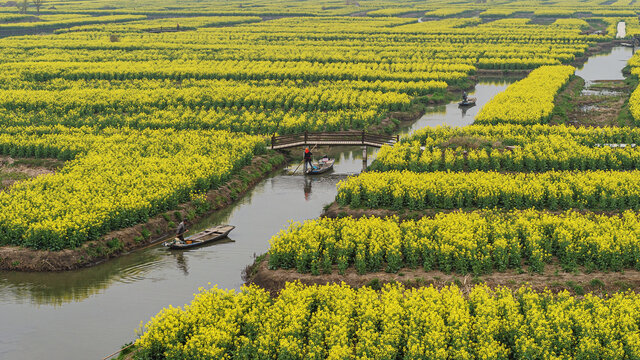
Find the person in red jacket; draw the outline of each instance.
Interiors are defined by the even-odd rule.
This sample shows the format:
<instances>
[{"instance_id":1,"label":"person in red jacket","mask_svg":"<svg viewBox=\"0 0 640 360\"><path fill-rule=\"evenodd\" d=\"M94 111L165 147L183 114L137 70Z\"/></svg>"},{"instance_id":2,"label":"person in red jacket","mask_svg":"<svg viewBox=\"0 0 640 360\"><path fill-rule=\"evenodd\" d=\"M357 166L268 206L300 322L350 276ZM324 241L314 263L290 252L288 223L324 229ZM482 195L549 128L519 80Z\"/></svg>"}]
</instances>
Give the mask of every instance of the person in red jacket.
<instances>
[{"instance_id":1,"label":"person in red jacket","mask_svg":"<svg viewBox=\"0 0 640 360\"><path fill-rule=\"evenodd\" d=\"M314 167L312 163L311 158L312 154L308 147L306 147L304 153L304 159L305 165L304 163L304 168L305 174L308 170L309 169L313 169Z\"/></svg>"}]
</instances>

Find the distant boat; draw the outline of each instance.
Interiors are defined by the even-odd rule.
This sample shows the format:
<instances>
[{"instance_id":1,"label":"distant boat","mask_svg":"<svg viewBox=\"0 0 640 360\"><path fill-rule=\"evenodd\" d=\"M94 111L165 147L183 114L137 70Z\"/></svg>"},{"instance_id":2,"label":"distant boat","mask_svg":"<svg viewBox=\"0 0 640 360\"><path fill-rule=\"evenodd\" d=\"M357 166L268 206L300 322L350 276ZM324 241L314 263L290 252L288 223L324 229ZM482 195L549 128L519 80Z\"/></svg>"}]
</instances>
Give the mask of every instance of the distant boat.
<instances>
[{"instance_id":1,"label":"distant boat","mask_svg":"<svg viewBox=\"0 0 640 360\"><path fill-rule=\"evenodd\" d=\"M185 241L183 242L176 238L170 241L164 242L163 245L172 249L184 249L198 246L218 240L226 237L235 227L230 225L220 225L213 227L209 228L203 231L185 238Z\"/></svg>"},{"instance_id":2,"label":"distant boat","mask_svg":"<svg viewBox=\"0 0 640 360\"><path fill-rule=\"evenodd\" d=\"M467 100L463 100L457 104L461 107L468 107L476 105L476 98L467 98Z\"/></svg>"},{"instance_id":3,"label":"distant boat","mask_svg":"<svg viewBox=\"0 0 640 360\"><path fill-rule=\"evenodd\" d=\"M324 173L332 169L335 161L335 159L331 159L325 157L325 158L321 159L317 164L314 164L314 167L307 170L306 174L311 175L315 175Z\"/></svg>"}]
</instances>

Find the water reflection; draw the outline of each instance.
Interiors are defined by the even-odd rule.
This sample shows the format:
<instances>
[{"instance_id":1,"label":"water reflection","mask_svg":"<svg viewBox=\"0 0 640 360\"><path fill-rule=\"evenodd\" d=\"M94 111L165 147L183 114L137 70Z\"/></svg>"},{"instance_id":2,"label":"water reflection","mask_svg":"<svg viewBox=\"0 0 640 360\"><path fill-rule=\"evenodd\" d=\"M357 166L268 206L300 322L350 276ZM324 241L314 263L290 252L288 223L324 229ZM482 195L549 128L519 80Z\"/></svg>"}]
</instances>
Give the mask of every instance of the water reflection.
<instances>
[{"instance_id":1,"label":"water reflection","mask_svg":"<svg viewBox=\"0 0 640 360\"><path fill-rule=\"evenodd\" d=\"M66 303L82 301L117 283L132 283L144 279L146 275L154 269L167 265L167 259L163 259L158 252L142 250L146 253L144 257L137 253L133 253L91 268L65 272L51 273L2 272L0 278L0 303L12 302L29 303L39 305L47 305L60 306Z\"/></svg>"},{"instance_id":2,"label":"water reflection","mask_svg":"<svg viewBox=\"0 0 640 360\"><path fill-rule=\"evenodd\" d=\"M178 269L182 271L182 272L185 276L189 275L187 261L182 250L177 250L179 251L171 251L173 255L176 260L177 266Z\"/></svg>"},{"instance_id":3,"label":"water reflection","mask_svg":"<svg viewBox=\"0 0 640 360\"><path fill-rule=\"evenodd\" d=\"M362 168L363 151L358 147L324 147L315 150L319 154L325 154L336 159L333 172L316 176L304 176L299 169L299 161L295 160L283 171L266 180L232 206L216 213L192 226L194 233L211 226L230 223L237 226L231 235L238 242L222 242L197 248L192 251L172 251L160 246L139 251L91 268L62 273L24 273L8 272L0 274L0 303L30 302L60 306L66 303L82 301L111 287L117 292L117 283L136 284L145 292L144 284L148 282L162 282L172 288L175 281L183 282L188 278L190 284L212 282L228 287L238 288L242 285L241 269L250 263L253 255L265 252L268 248L268 239L275 234L291 219L298 221L316 217L321 213L323 206L331 202L336 194L336 183L348 176L359 173ZM477 107L459 108L456 101L444 106L431 107L422 118L401 131L406 134L423 127L444 124L459 126L470 124L483 105L496 94L504 90L513 79L480 82L469 95L477 98ZM216 274L225 274L221 279L207 271L199 273L203 267L209 270L217 267ZM368 164L374 159L377 149L368 148Z\"/></svg>"},{"instance_id":4,"label":"water reflection","mask_svg":"<svg viewBox=\"0 0 640 360\"><path fill-rule=\"evenodd\" d=\"M592 56L585 62L585 64L576 71L576 75L584 79L587 86L597 80L623 80L624 78L621 70L625 67L627 62L633 55L633 49L631 48L620 46L615 47L609 52Z\"/></svg>"},{"instance_id":5,"label":"water reflection","mask_svg":"<svg viewBox=\"0 0 640 360\"><path fill-rule=\"evenodd\" d=\"M50 349L68 349L60 353L60 358L94 358L98 355L113 352L121 344L131 340L132 331L143 321L168 305L180 306L190 301L199 287L210 287L209 282L223 288L239 288L243 285L242 272L255 256L268 251L270 237L286 227L289 220L301 222L320 215L324 206L332 202L337 192L336 183L362 170L363 152L360 147L325 147L316 149L317 154L326 154L336 159L333 172L316 176L304 176L299 169L294 173L302 159L295 159L288 167L262 182L232 206L217 212L194 224L191 229L194 233L214 225L233 224L237 228L230 234L234 241L216 243L186 251L172 251L161 246L145 249L91 268L59 274L0 273L0 302L6 312L0 325L0 358L25 359L50 357ZM495 94L505 89L510 80L503 80L496 82L481 82L470 94L478 98L478 107L459 109L456 102L445 106L434 107L417 122L401 130L405 134L425 126L433 126L444 123L453 125L471 123L480 108ZM36 348L28 346L32 338L46 338L48 343L41 343ZM376 157L377 149L369 148L367 154L369 164ZM33 304L39 305L35 316Z\"/></svg>"},{"instance_id":6,"label":"water reflection","mask_svg":"<svg viewBox=\"0 0 640 360\"><path fill-rule=\"evenodd\" d=\"M306 201L308 201L310 197L312 189L312 178L308 176L306 176L304 180L304 184L303 189L304 187L304 197Z\"/></svg>"},{"instance_id":7,"label":"water reflection","mask_svg":"<svg viewBox=\"0 0 640 360\"><path fill-rule=\"evenodd\" d=\"M476 106L475 103L474 105L466 106L458 106L461 110L463 119L467 114L467 111L472 108Z\"/></svg>"}]
</instances>

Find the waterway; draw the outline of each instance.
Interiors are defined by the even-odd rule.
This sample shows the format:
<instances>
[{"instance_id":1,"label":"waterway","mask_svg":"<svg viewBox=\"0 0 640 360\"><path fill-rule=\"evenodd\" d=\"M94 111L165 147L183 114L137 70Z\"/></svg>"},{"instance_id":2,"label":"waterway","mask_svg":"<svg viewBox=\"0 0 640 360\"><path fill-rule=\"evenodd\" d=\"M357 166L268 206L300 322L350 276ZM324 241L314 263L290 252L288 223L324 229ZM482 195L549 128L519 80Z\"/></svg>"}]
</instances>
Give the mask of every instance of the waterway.
<instances>
[{"instance_id":1,"label":"waterway","mask_svg":"<svg viewBox=\"0 0 640 360\"><path fill-rule=\"evenodd\" d=\"M621 69L625 67L628 60L633 56L633 49L629 47L619 46L613 48L607 53L592 55L583 66L578 69L575 74L581 77L585 80L585 87L597 80L620 80L624 79Z\"/></svg>"},{"instance_id":2,"label":"waterway","mask_svg":"<svg viewBox=\"0 0 640 360\"><path fill-rule=\"evenodd\" d=\"M362 150L358 148L334 148L326 151L336 158L335 170L328 175L310 178L301 175L296 163L262 181L252 191L230 207L214 214L192 227L192 232L214 225L228 223L236 226L228 241L182 252L171 251L161 246L154 246L87 269L61 273L34 273L0 272L0 308L3 312L0 324L0 359L99 359L115 351L123 344L135 339L134 329L168 305L179 306L189 303L200 287L208 288L217 284L219 288L240 289L243 283L242 272L256 257L269 249L269 239L291 221L301 221L318 217L322 212L324 206L332 202L337 192L336 185L340 180L358 173L362 167ZM420 119L402 129L401 134L409 134L421 128L441 125L460 126L469 125L482 106L496 94L504 90L514 79L482 80L469 95L478 99L478 105L465 110L459 108L455 102L445 106L433 107ZM597 58L609 67L617 67L618 71L624 66L615 48L611 55ZM597 81L601 69L597 66L591 67L592 58L581 71L586 76ZM375 158L376 151L369 151L369 163Z\"/></svg>"},{"instance_id":3,"label":"waterway","mask_svg":"<svg viewBox=\"0 0 640 360\"><path fill-rule=\"evenodd\" d=\"M617 38L624 38L626 35L626 23L624 22L618 22L617 27L616 39Z\"/></svg>"}]
</instances>

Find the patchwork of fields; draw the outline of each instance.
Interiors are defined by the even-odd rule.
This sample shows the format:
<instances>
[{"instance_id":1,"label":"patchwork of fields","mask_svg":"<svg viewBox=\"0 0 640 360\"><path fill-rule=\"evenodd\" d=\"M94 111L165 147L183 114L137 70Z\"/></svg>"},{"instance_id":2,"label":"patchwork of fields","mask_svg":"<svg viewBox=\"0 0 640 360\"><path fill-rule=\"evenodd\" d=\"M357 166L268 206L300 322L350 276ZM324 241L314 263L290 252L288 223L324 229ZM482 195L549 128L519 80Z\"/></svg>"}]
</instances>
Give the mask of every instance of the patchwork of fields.
<instances>
[{"instance_id":1,"label":"patchwork of fields","mask_svg":"<svg viewBox=\"0 0 640 360\"><path fill-rule=\"evenodd\" d=\"M589 56L622 41L635 43L640 27L636 1L561 1L449 2L292 0L138 2L135 8L118 1L61 1L36 9L0 11L0 155L14 159L47 159L65 163L51 173L14 182L0 190L0 246L11 249L56 251L78 249L109 234L145 222L225 185L258 155L273 156L268 149L270 136L311 131L363 130L394 133L404 114L423 113L429 105L448 103L485 77L520 76L519 80L484 105L471 126L424 128L381 150L368 172L340 181L334 205L344 216L292 224L271 239L266 271L289 269L318 277L355 270L356 275L422 269L427 278L432 270L476 277L514 269L543 275L547 267L559 265L565 272L592 274L640 269L640 149L640 86L640 55L634 55L625 69L626 84L634 90L623 95L628 127L592 127L559 119L559 98L576 79L575 71ZM493 289L481 284L465 293L454 283L442 288L390 284L356 289L347 285L306 285L291 282L276 296L254 285L240 291L202 290L189 306L165 309L150 321L133 349L136 359L228 358L233 359L424 359L635 358L640 354L639 299L632 291L602 298L591 294L538 292L522 285ZM382 211L395 216L353 218L349 214ZM615 40L621 21L626 25L625 40Z\"/></svg>"},{"instance_id":2,"label":"patchwork of fields","mask_svg":"<svg viewBox=\"0 0 640 360\"><path fill-rule=\"evenodd\" d=\"M587 21L575 22L560 19L544 26L525 19L501 19L487 22L471 17L417 22L415 18L377 17L286 17L265 21L255 16L204 16L142 20L138 18L87 25L64 23L53 34L1 38L0 99L2 154L14 156L56 157L67 161L75 158L41 190L40 180L27 182L5 194L0 209L58 209L43 216L36 211L30 215L40 221L17 224L23 213L0 211L0 243L57 250L74 247L127 223L116 219L122 215L134 223L170 208L147 195L134 195L142 201L126 200L128 193L146 193L153 187L145 181L120 182L122 189L111 189L107 179L97 179L92 190L74 185L74 173L88 170L108 175L114 166L89 161L91 152L99 151L88 143L110 143L120 128L128 139L119 139L108 149L118 153L116 171L137 179L126 167L138 166L139 158L131 148L163 147L162 166L141 155L150 171L163 175L161 197L183 200L188 192L220 186L211 174L196 174L207 165L200 156L205 152L218 160L231 155L225 166L215 166L218 179L226 178L254 154L264 152L264 144L256 136L312 131L364 129L379 125L389 112L407 111L444 98L445 92L469 87L480 69L533 69L543 65L568 64L585 55L589 47L610 40L614 35L609 28L604 36L584 33ZM479 117L479 122L495 123L503 112L504 123L540 123L549 117L553 95L573 71L569 66L538 68L519 89L509 90L504 96L517 97L516 91L535 92L547 100L531 100L530 108L517 107L531 118L514 117L503 102L513 100L494 100ZM244 150L227 155L216 139L226 133L192 132L196 130L233 132ZM128 204L103 206L89 210L85 196L136 204L131 217ZM171 167L178 173L191 174L184 184L164 180L177 178L159 167ZM544 78L548 73L557 74L557 80L538 89L534 73ZM175 157L183 158L180 171L173 165ZM182 145L201 147L201 151L182 150ZM53 199L63 199L67 207L56 206ZM57 21L51 15L43 15L43 20ZM148 32L164 28L174 32ZM39 139L23 141L37 134Z\"/></svg>"}]
</instances>

